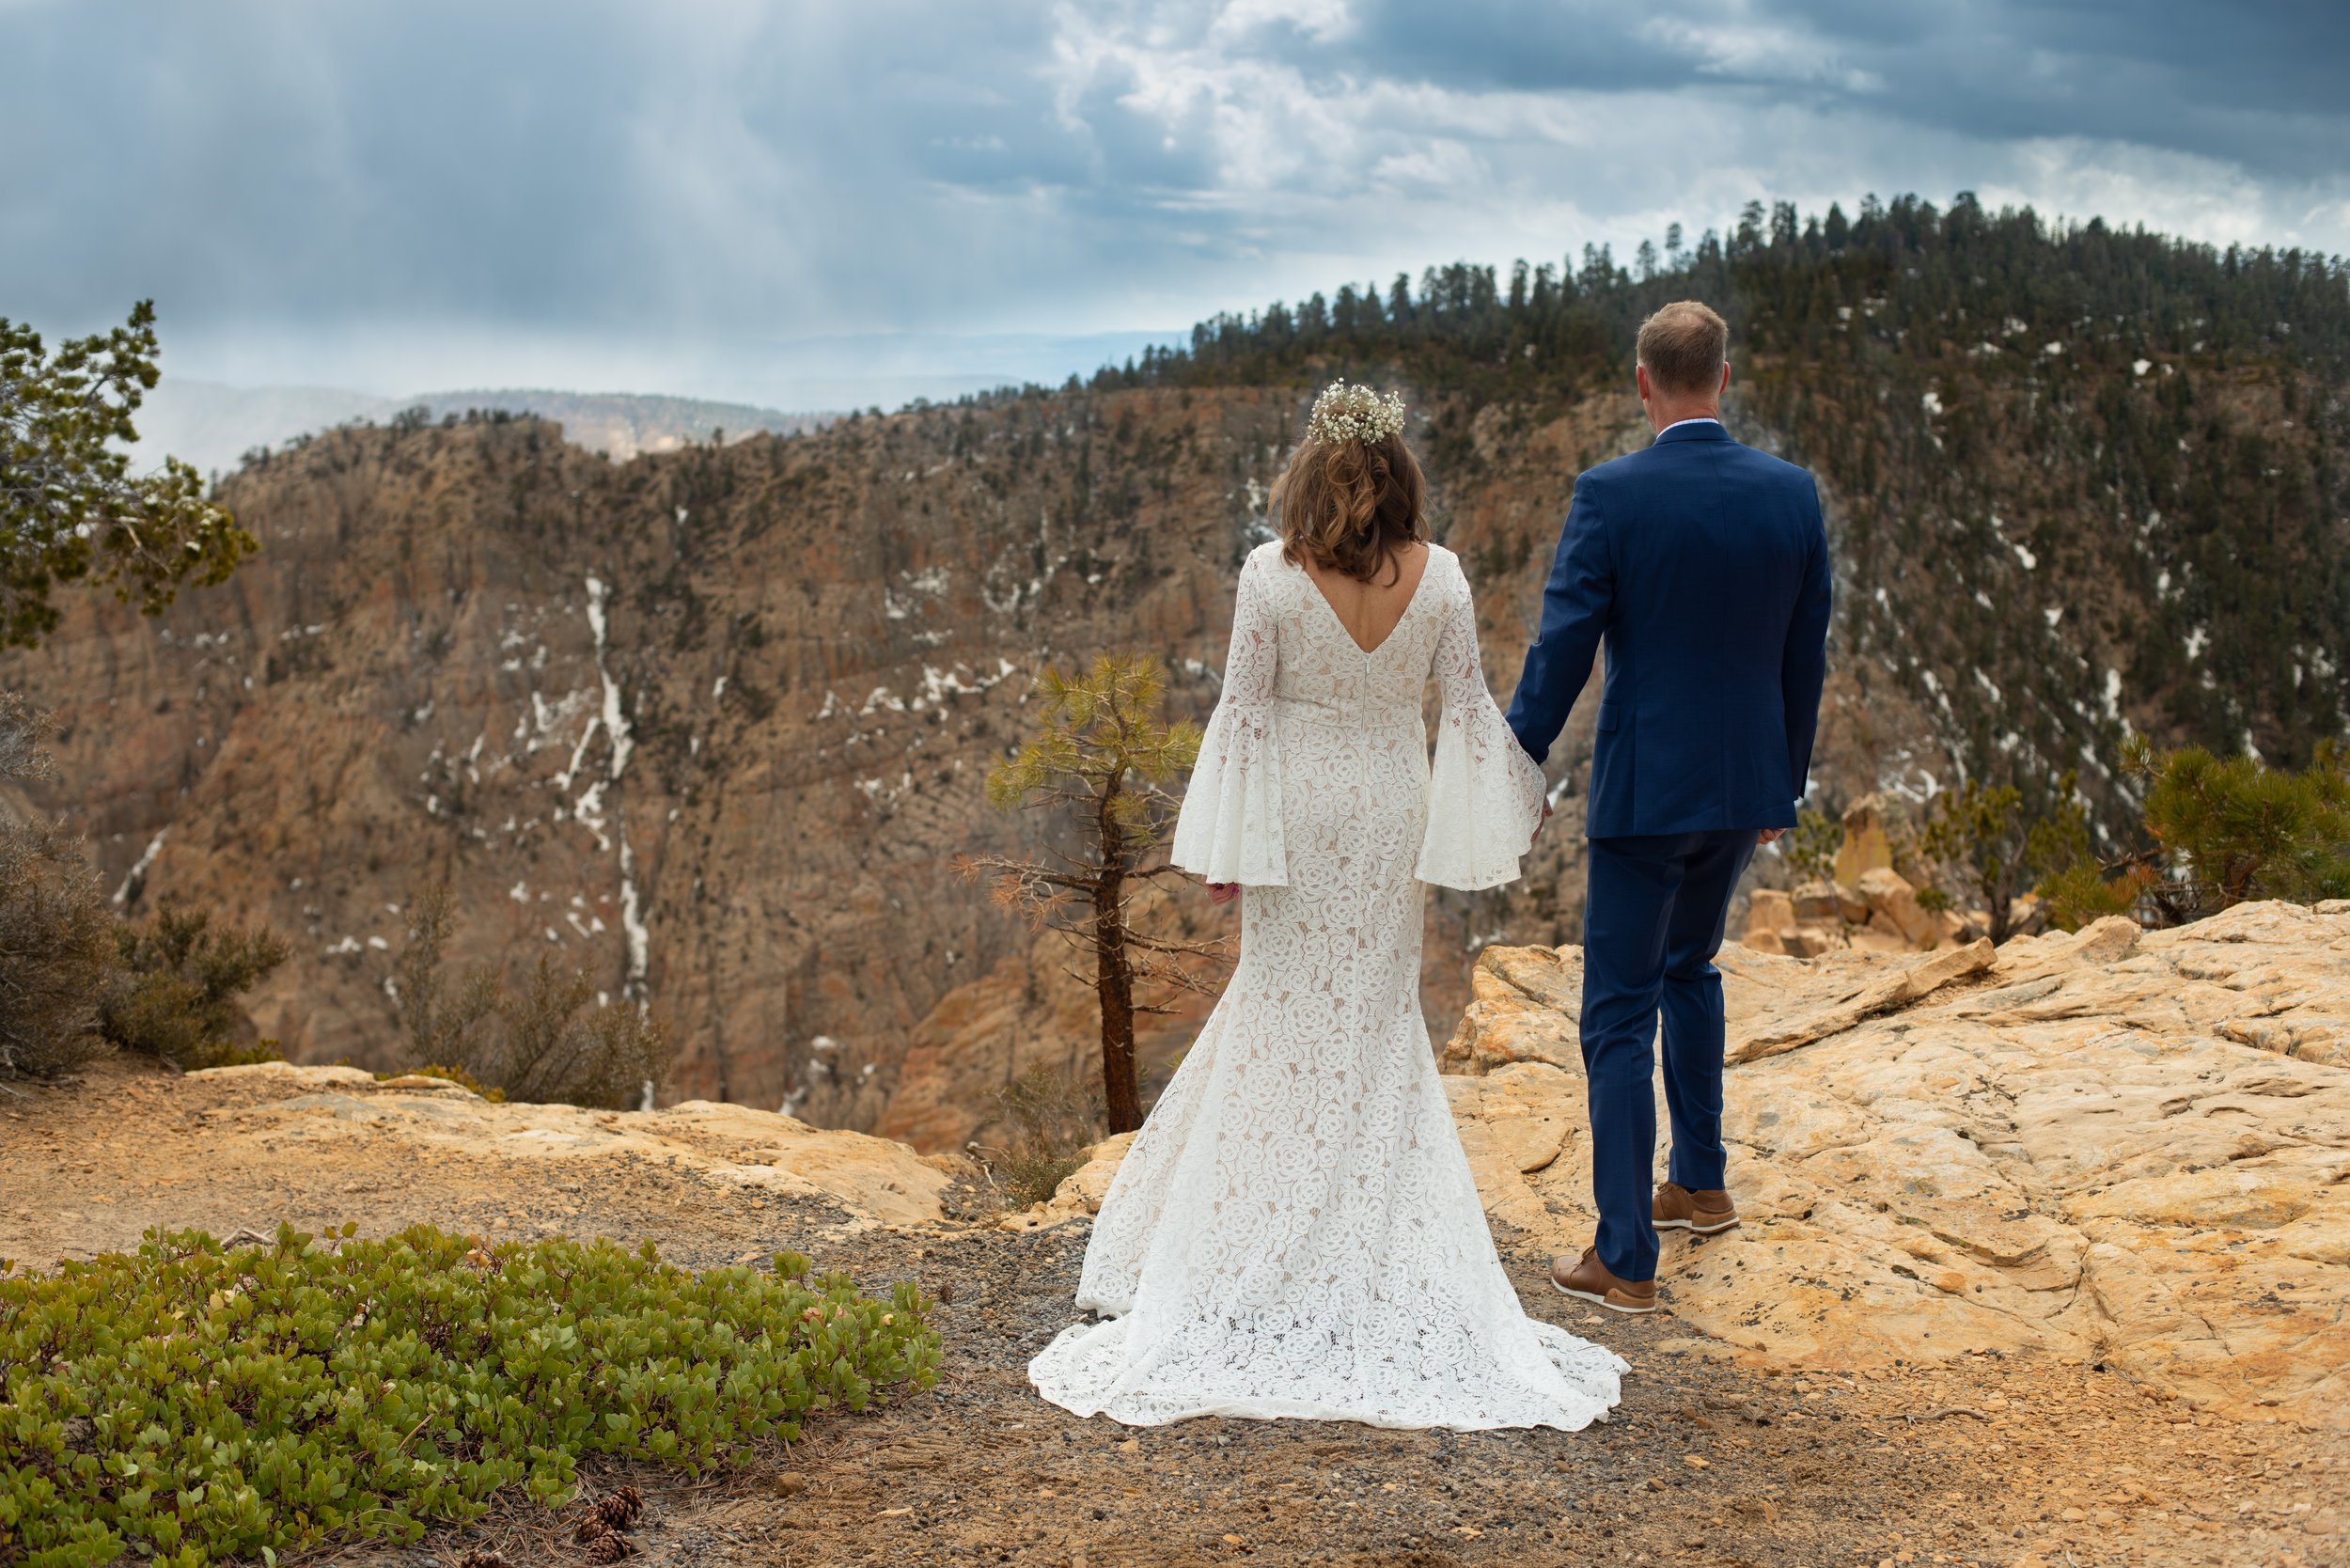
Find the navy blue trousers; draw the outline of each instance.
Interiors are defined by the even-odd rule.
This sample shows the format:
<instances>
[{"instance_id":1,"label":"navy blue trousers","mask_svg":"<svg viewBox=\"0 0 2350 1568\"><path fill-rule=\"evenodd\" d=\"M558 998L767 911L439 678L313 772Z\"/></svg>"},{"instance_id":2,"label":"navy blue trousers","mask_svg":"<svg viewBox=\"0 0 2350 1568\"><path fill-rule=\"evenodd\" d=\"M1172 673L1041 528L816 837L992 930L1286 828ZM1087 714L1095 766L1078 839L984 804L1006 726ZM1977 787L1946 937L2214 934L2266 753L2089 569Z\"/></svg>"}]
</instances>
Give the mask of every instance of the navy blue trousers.
<instances>
[{"instance_id":1,"label":"navy blue trousers","mask_svg":"<svg viewBox=\"0 0 2350 1568\"><path fill-rule=\"evenodd\" d=\"M1584 932L1584 973L1580 1037L1588 1081L1598 1257L1616 1277L1637 1282L1653 1278L1659 1249L1652 1216L1654 1105L1654 1042L1661 1010L1665 1088L1672 1131L1668 1179L1693 1191L1724 1187L1725 1157L1720 1127L1725 1027L1721 976L1712 962L1723 940L1728 904L1756 848L1756 833L1745 830L1590 839Z\"/></svg>"}]
</instances>

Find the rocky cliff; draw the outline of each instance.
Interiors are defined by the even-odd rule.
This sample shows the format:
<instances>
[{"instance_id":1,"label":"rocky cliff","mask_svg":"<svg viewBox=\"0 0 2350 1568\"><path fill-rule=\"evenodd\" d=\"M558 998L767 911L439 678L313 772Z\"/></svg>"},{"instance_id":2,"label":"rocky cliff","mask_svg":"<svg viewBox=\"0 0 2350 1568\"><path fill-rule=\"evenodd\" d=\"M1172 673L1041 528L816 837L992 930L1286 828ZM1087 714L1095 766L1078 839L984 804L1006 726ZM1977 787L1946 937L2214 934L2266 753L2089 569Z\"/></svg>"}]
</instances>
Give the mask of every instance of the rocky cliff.
<instances>
[{"instance_id":1,"label":"rocky cliff","mask_svg":"<svg viewBox=\"0 0 2350 1568\"><path fill-rule=\"evenodd\" d=\"M1489 684L1510 689L1574 475L1644 437L1624 385L1629 326L1664 297L1700 291L1731 310L1743 378L1727 416L1742 437L1815 466L1831 526L1841 604L1812 794L1836 808L1881 789L1915 801L1954 776L2012 777L2044 804L2074 771L2098 833L2118 845L2131 830L2133 788L2107 761L2126 731L2299 761L2344 722L2350 311L2338 269L2295 253L2220 256L2144 235L2057 230L1963 200L1942 213L1917 202L1700 246L1692 270L1641 281L1595 262L1574 276L1452 266L1388 297L1340 294L1203 325L1188 350L1073 385L613 462L505 416L421 429L344 429L232 475L222 494L265 547L236 579L150 622L86 600L40 653L0 658L0 681L62 712L58 774L29 804L83 828L124 910L186 893L296 937L298 953L256 1000L257 1025L301 1060L399 1063L389 981L409 897L428 878L453 883L468 955L516 969L546 951L661 1011L682 1045L669 1096L790 1105L807 1118L955 1147L994 1120L989 1092L1036 1061L1083 1069L1092 1031L1060 956L951 875L952 860L1042 832L985 808L980 776L1023 730L1026 691L1042 665L1138 647L1168 661L1176 709L1202 715L1214 700L1235 567L1265 525L1265 494L1315 389L1335 373L1402 386L1434 486L1434 525L1478 583ZM1423 996L1437 1035L1449 1031L1479 949L1579 935L1579 842L1554 830L1510 889L1431 898ZM1589 757L1589 702L1552 766L1567 827ZM1188 1037L1180 1012L1144 1041L1161 1065ZM1229 919L1179 899L1178 921Z\"/></svg>"},{"instance_id":2,"label":"rocky cliff","mask_svg":"<svg viewBox=\"0 0 2350 1568\"><path fill-rule=\"evenodd\" d=\"M614 464L526 420L336 432L235 476L224 494L265 548L228 588L188 597L158 622L86 601L43 651L0 662L0 678L59 710L58 775L32 803L86 831L120 908L196 896L296 937L296 955L255 999L256 1023L298 1060L400 1064L390 981L414 889L446 876L459 895L462 955L518 966L544 950L588 969L610 994L649 996L682 1042L669 1096L788 1105L809 1118L957 1147L993 1116L987 1092L1036 1060L1083 1068L1092 1034L1085 991L1059 972L1065 959L950 874L956 856L1041 832L984 805L985 768L1022 734L1027 691L1042 666L1122 646L1164 652L1177 709L1202 715L1214 701L1237 562L1263 529L1263 490L1301 409L1288 391L1044 397L854 421L818 437L763 439ZM1526 526L1558 507L1579 456L1622 437L1628 411L1610 400L1536 432L1498 480L1455 497L1446 530L1466 549L1507 515ZM1428 992L1441 1029L1460 1005L1472 942L1531 918L1549 933L1569 846L1561 835L1528 891L1434 902ZM1497 574L1485 604L1496 684L1512 675L1534 585L1524 572ZM1187 1035L1179 1013L1144 1043L1160 1061ZM1205 902L1176 902L1168 917L1204 925Z\"/></svg>"}]
</instances>

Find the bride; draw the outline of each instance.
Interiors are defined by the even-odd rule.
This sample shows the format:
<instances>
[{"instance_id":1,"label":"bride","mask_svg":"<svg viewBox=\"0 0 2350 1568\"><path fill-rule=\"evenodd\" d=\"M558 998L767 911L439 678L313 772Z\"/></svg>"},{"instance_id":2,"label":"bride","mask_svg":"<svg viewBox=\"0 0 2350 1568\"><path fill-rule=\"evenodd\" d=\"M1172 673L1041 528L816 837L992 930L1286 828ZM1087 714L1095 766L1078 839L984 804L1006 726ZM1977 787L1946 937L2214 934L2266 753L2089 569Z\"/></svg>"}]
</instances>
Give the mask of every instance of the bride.
<instances>
[{"instance_id":1,"label":"bride","mask_svg":"<svg viewBox=\"0 0 2350 1568\"><path fill-rule=\"evenodd\" d=\"M1401 399L1336 383L1316 401L1306 438L1272 494L1282 537L1252 551L1242 569L1224 685L1176 826L1173 861L1243 904L1242 951L1232 980L1127 1154L1097 1216L1075 1303L1105 1320L1068 1327L1030 1363L1042 1396L1078 1414L1147 1426L1201 1416L1345 1419L1389 1427L1584 1427L1618 1401L1622 1359L1525 1315L1501 1266L1437 1077L1418 1002L1423 883L1476 890L1513 880L1543 813L1543 776L1505 726L1481 679L1470 588L1453 554L1426 541L1421 473L1403 441ZM1433 672L1443 699L1432 777L1422 717L1423 689Z\"/></svg>"}]
</instances>

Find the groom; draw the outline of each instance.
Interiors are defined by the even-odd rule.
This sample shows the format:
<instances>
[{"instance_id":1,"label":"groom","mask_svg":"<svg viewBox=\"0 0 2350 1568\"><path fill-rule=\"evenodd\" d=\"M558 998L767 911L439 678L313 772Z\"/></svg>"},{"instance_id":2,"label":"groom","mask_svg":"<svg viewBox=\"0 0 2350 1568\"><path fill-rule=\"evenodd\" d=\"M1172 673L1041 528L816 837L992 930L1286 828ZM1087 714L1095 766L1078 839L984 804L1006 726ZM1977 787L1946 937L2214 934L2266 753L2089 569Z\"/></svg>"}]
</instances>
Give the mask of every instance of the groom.
<instances>
[{"instance_id":1,"label":"groom","mask_svg":"<svg viewBox=\"0 0 2350 1568\"><path fill-rule=\"evenodd\" d=\"M1546 587L1539 637L1529 649L1507 722L1536 762L1545 760L1606 642L1606 656L1590 779L1581 1044L1587 1074L1598 1237L1578 1261L1555 1260L1551 1278L1563 1293L1626 1313L1654 1311L1659 1227L1713 1234L1738 1223L1727 1191L1720 1124L1725 1015L1716 954L1730 901L1755 849L1791 827L1806 788L1825 668L1832 579L1816 486L1810 473L1733 441L1717 416L1729 375L1725 321L1703 304L1682 301L1658 310L1638 331L1637 382L1654 442L1580 475ZM1653 1046L1660 1010L1671 1145L1668 1182L1651 1190L1655 1126Z\"/></svg>"}]
</instances>

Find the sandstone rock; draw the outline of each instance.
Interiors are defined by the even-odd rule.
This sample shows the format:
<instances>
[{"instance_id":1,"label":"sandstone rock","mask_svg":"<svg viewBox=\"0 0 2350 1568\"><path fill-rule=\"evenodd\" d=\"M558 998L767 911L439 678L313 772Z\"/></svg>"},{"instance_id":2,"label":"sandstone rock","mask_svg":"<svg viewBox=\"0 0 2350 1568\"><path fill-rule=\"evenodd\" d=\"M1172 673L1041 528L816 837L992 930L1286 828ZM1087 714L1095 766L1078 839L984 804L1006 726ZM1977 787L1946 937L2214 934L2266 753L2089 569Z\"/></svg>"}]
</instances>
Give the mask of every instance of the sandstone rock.
<instances>
[{"instance_id":1,"label":"sandstone rock","mask_svg":"<svg viewBox=\"0 0 2350 1568\"><path fill-rule=\"evenodd\" d=\"M2261 903L2143 936L2127 920L1921 957L1844 952L1807 963L1727 948L1721 961L1733 1044L1747 1053L1726 1080L1726 1129L1744 1228L1705 1243L1668 1237L1660 1273L1678 1318L1742 1353L1782 1363L1844 1368L1949 1358L1978 1348L2103 1359L2155 1390L2222 1414L2350 1428L2350 1067L2277 1052L2283 1041L2315 1040L2350 1015L2350 915ZM1516 1086L1504 1103L1449 1088L1489 1214L1562 1252L1588 1244L1591 1221L1580 1075L1515 1067ZM1487 1115L1530 1115L1545 1093L1567 1134L1555 1159L1532 1171L1510 1168ZM1483 1058L1474 1038L1456 1042L1463 1060Z\"/></svg>"},{"instance_id":2,"label":"sandstone rock","mask_svg":"<svg viewBox=\"0 0 2350 1568\"><path fill-rule=\"evenodd\" d=\"M1893 868L1892 847L1885 824L1888 809L1885 797L1872 793L1854 803L1842 816L1843 838L1834 862L1834 881L1842 887L1856 889L1863 875L1872 870Z\"/></svg>"},{"instance_id":3,"label":"sandstone rock","mask_svg":"<svg viewBox=\"0 0 2350 1568\"><path fill-rule=\"evenodd\" d=\"M1834 883L1814 880L1799 885L1792 893L1792 903L1795 921L1803 923L1828 923L1840 921L1841 917L1841 899Z\"/></svg>"},{"instance_id":4,"label":"sandstone rock","mask_svg":"<svg viewBox=\"0 0 2350 1568\"><path fill-rule=\"evenodd\" d=\"M1755 946L1753 939L1757 934L1775 934L1794 930L1796 917L1793 898L1787 893L1778 889L1758 888L1749 897L1746 927L1747 946Z\"/></svg>"},{"instance_id":5,"label":"sandstone rock","mask_svg":"<svg viewBox=\"0 0 2350 1568\"><path fill-rule=\"evenodd\" d=\"M1743 945L1758 952L1778 955L1787 954L1787 945L1779 931L1773 929L1753 929L1749 928L1741 939Z\"/></svg>"},{"instance_id":6,"label":"sandstone rock","mask_svg":"<svg viewBox=\"0 0 2350 1568\"><path fill-rule=\"evenodd\" d=\"M1863 873L1856 886L1874 920L1883 919L1916 949L1924 949L1935 947L1943 933L1936 917L1919 905L1914 886L1888 867L1874 868Z\"/></svg>"},{"instance_id":7,"label":"sandstone rock","mask_svg":"<svg viewBox=\"0 0 2350 1568\"><path fill-rule=\"evenodd\" d=\"M1497 1158L1521 1174L1539 1171L1552 1163L1581 1124L1565 1115L1559 1105L1561 1070L1547 1064L1521 1061L1502 1065L1482 1077L1449 1077L1444 1086L1457 1121L1476 1124L1478 1139Z\"/></svg>"},{"instance_id":8,"label":"sandstone rock","mask_svg":"<svg viewBox=\"0 0 2350 1568\"><path fill-rule=\"evenodd\" d=\"M268 1098L213 1118L221 1158L260 1160L269 1147L291 1141L323 1160L347 1140L391 1140L413 1149L418 1160L468 1150L558 1162L629 1153L698 1169L722 1182L829 1199L847 1211L855 1224L938 1222L948 1174L903 1144L852 1132L822 1131L777 1113L696 1100L651 1113L592 1110L567 1105L490 1103L442 1080L380 1083L359 1069L271 1063L209 1070L190 1076L249 1082L268 1090Z\"/></svg>"},{"instance_id":9,"label":"sandstone rock","mask_svg":"<svg viewBox=\"0 0 2350 1568\"><path fill-rule=\"evenodd\" d=\"M1781 1054L1851 1028L1871 1016L1903 1008L1937 989L1992 968L1996 953L1986 939L1969 946L1923 958L1889 961L1862 971L1863 982L1855 990L1783 994L1747 1018L1731 1017L1727 1060L1733 1064Z\"/></svg>"},{"instance_id":10,"label":"sandstone rock","mask_svg":"<svg viewBox=\"0 0 2350 1568\"><path fill-rule=\"evenodd\" d=\"M1509 1062L1532 1060L1579 1074L1582 1068L1578 1032L1581 977L1581 949L1489 948L1480 955L1471 974L1471 1001L1453 1035L1439 1056L1439 1070L1446 1074L1480 1074Z\"/></svg>"}]
</instances>

